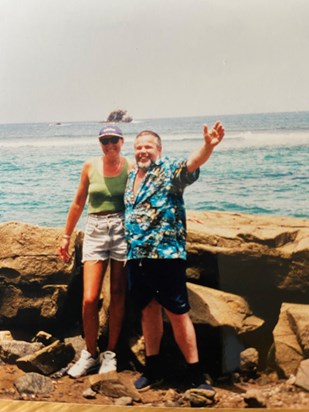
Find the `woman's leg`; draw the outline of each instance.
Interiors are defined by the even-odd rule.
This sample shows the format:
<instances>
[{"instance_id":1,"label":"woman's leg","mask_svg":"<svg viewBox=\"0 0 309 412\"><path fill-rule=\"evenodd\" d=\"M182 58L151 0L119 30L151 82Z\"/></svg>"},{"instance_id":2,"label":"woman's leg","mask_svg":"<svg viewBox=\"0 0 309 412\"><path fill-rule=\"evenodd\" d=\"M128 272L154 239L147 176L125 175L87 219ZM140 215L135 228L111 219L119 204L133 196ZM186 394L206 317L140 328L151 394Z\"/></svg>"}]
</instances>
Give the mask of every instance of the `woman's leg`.
<instances>
[{"instance_id":1,"label":"woman's leg","mask_svg":"<svg viewBox=\"0 0 309 412\"><path fill-rule=\"evenodd\" d=\"M122 261L111 260L110 281L110 297L109 320L109 333L107 349L114 352L121 332L125 309L126 279L126 270Z\"/></svg>"},{"instance_id":2,"label":"woman's leg","mask_svg":"<svg viewBox=\"0 0 309 412\"><path fill-rule=\"evenodd\" d=\"M93 356L95 356L97 352L97 342L99 326L99 321L98 306L102 284L107 267L109 261L86 261L84 264L83 287L83 304L82 311L84 332L87 351Z\"/></svg>"}]
</instances>

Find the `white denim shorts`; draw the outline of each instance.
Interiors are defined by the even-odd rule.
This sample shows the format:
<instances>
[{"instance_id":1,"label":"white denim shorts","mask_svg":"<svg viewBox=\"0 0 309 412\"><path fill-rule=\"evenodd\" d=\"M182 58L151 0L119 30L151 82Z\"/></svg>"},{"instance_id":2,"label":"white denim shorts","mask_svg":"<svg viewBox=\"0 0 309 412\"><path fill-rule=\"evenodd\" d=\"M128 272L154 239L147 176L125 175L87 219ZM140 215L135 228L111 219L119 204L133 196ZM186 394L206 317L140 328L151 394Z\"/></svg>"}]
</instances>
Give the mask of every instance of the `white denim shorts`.
<instances>
[{"instance_id":1,"label":"white denim shorts","mask_svg":"<svg viewBox=\"0 0 309 412\"><path fill-rule=\"evenodd\" d=\"M123 213L112 213L108 215L102 215L88 214L84 236L82 262L89 261L95 261L113 259L119 261L126 261L127 255L127 243L124 237L124 217Z\"/></svg>"}]
</instances>

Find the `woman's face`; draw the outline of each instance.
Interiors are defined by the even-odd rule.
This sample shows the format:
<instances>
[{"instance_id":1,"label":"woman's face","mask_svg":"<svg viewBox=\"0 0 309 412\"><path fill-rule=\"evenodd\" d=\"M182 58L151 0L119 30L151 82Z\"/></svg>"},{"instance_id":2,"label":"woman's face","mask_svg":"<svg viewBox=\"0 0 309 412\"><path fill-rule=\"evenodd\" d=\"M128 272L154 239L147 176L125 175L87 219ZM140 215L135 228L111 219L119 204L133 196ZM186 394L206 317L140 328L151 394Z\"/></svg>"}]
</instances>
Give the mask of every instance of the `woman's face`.
<instances>
[{"instance_id":1,"label":"woman's face","mask_svg":"<svg viewBox=\"0 0 309 412\"><path fill-rule=\"evenodd\" d=\"M112 156L117 155L120 153L123 143L124 143L123 138L121 138L117 136L105 136L107 137L102 137L99 139L103 153L107 156Z\"/></svg>"}]
</instances>

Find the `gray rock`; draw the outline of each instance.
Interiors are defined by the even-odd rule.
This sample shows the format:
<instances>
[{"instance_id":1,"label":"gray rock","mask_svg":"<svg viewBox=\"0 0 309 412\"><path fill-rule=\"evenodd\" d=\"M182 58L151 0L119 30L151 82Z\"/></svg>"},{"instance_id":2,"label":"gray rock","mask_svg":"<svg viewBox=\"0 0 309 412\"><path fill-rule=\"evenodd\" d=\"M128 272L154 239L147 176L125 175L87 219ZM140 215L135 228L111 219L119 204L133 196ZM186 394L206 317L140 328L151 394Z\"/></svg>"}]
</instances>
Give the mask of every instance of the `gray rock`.
<instances>
[{"instance_id":1,"label":"gray rock","mask_svg":"<svg viewBox=\"0 0 309 412\"><path fill-rule=\"evenodd\" d=\"M256 371L258 367L259 361L259 355L258 351L254 348L248 348L246 349L240 353L240 367L241 371L245 372L249 372Z\"/></svg>"},{"instance_id":2,"label":"gray rock","mask_svg":"<svg viewBox=\"0 0 309 412\"><path fill-rule=\"evenodd\" d=\"M107 372L109 373L98 374L90 376L89 379L91 385L91 389L98 393L104 394L106 396L114 398L130 397L136 401L138 401L141 399L140 395L132 383L123 379L117 372Z\"/></svg>"},{"instance_id":3,"label":"gray rock","mask_svg":"<svg viewBox=\"0 0 309 412\"><path fill-rule=\"evenodd\" d=\"M75 353L74 348L70 345L66 345L58 340L46 347L30 355L25 356L21 358L17 359L16 363L19 368L27 372L36 372L41 373L45 375L49 375L55 372L60 370L73 360Z\"/></svg>"},{"instance_id":4,"label":"gray rock","mask_svg":"<svg viewBox=\"0 0 309 412\"><path fill-rule=\"evenodd\" d=\"M0 341L0 357L4 362L9 363L15 363L18 358L25 356L30 355L43 348L44 346L43 344L38 342L36 343L30 343L25 341L21 341L11 340L4 340Z\"/></svg>"},{"instance_id":5,"label":"gray rock","mask_svg":"<svg viewBox=\"0 0 309 412\"><path fill-rule=\"evenodd\" d=\"M127 110L119 109L115 109L109 114L106 120L106 122L130 122L133 120L131 116L129 116Z\"/></svg>"},{"instance_id":6,"label":"gray rock","mask_svg":"<svg viewBox=\"0 0 309 412\"><path fill-rule=\"evenodd\" d=\"M199 407L208 406L214 403L215 401L215 396L216 392L214 390L200 389L196 389L189 389L185 392L183 397L184 399L189 401L191 407Z\"/></svg>"},{"instance_id":7,"label":"gray rock","mask_svg":"<svg viewBox=\"0 0 309 412\"><path fill-rule=\"evenodd\" d=\"M28 373L17 379L14 383L17 390L20 394L35 394L46 395L52 392L54 389L52 380L49 378L36 373Z\"/></svg>"}]
</instances>

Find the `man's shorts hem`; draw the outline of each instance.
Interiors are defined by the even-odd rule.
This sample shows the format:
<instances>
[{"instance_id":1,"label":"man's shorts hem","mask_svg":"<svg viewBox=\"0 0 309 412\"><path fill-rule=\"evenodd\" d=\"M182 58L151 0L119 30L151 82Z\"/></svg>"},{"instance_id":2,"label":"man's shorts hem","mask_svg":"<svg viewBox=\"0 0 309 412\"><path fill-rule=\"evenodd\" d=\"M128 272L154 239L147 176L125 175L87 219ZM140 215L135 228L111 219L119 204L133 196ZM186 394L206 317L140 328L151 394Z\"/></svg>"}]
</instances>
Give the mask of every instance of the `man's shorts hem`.
<instances>
[{"instance_id":1,"label":"man's shorts hem","mask_svg":"<svg viewBox=\"0 0 309 412\"><path fill-rule=\"evenodd\" d=\"M181 259L144 259L140 260L129 260L127 265L128 269L128 281L129 291L135 305L142 311L152 300L156 300L162 307L175 314L183 314L189 312L190 308L186 284L186 262Z\"/></svg>"}]
</instances>

